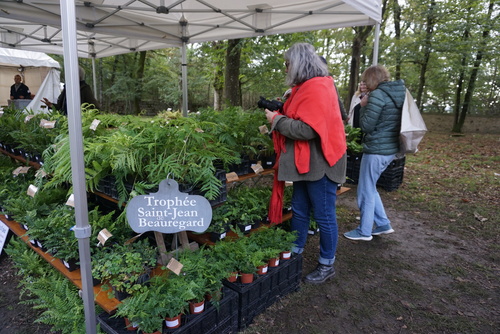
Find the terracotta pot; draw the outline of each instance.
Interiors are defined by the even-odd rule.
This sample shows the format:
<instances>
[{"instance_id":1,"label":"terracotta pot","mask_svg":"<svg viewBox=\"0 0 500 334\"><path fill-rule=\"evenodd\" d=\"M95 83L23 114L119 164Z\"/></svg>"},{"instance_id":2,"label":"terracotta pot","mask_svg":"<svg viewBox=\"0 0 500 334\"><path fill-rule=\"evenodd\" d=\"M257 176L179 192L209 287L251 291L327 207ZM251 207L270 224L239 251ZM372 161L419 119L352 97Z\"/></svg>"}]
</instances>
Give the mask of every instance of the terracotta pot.
<instances>
[{"instance_id":1,"label":"terracotta pot","mask_svg":"<svg viewBox=\"0 0 500 334\"><path fill-rule=\"evenodd\" d=\"M136 331L138 328L139 327L135 324L130 322L128 318L124 318L125 323L126 327L127 330L130 331Z\"/></svg>"},{"instance_id":2,"label":"terracotta pot","mask_svg":"<svg viewBox=\"0 0 500 334\"><path fill-rule=\"evenodd\" d=\"M280 255L280 259L283 260L287 260L291 258L291 252L289 251L285 251L287 252L281 252Z\"/></svg>"},{"instance_id":3,"label":"terracotta pot","mask_svg":"<svg viewBox=\"0 0 500 334\"><path fill-rule=\"evenodd\" d=\"M260 275L264 275L268 273L268 264L267 264L257 267L257 274Z\"/></svg>"},{"instance_id":4,"label":"terracotta pot","mask_svg":"<svg viewBox=\"0 0 500 334\"><path fill-rule=\"evenodd\" d=\"M181 326L181 314L180 314L177 316L172 318L166 317L165 318L165 324L168 329L170 329L177 328Z\"/></svg>"},{"instance_id":5,"label":"terracotta pot","mask_svg":"<svg viewBox=\"0 0 500 334\"><path fill-rule=\"evenodd\" d=\"M205 300L208 302L212 300L212 299L219 300L222 298L222 288L219 290L215 291L211 293L207 293L205 297Z\"/></svg>"},{"instance_id":6,"label":"terracotta pot","mask_svg":"<svg viewBox=\"0 0 500 334\"><path fill-rule=\"evenodd\" d=\"M190 302L189 304L190 314L199 314L205 311L205 301L203 300L199 302Z\"/></svg>"},{"instance_id":7,"label":"terracotta pot","mask_svg":"<svg viewBox=\"0 0 500 334\"><path fill-rule=\"evenodd\" d=\"M248 284L253 282L254 277L253 273L241 273L240 276L240 282L243 284Z\"/></svg>"},{"instance_id":8,"label":"terracotta pot","mask_svg":"<svg viewBox=\"0 0 500 334\"><path fill-rule=\"evenodd\" d=\"M237 281L237 278L238 276L236 272L233 272L231 276L227 278L228 281L233 283Z\"/></svg>"},{"instance_id":9,"label":"terracotta pot","mask_svg":"<svg viewBox=\"0 0 500 334\"><path fill-rule=\"evenodd\" d=\"M278 267L279 265L280 257L275 257L277 258L270 259L268 262L269 267Z\"/></svg>"}]
</instances>

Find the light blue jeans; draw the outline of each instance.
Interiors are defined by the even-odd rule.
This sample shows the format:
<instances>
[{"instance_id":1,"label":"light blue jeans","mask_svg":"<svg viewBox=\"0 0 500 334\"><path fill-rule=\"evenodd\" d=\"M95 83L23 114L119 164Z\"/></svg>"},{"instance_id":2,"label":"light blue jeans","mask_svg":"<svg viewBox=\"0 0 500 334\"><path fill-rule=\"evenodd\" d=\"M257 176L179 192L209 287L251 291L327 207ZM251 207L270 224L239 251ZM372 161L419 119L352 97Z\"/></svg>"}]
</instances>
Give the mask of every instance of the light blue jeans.
<instances>
[{"instance_id":1,"label":"light blue jeans","mask_svg":"<svg viewBox=\"0 0 500 334\"><path fill-rule=\"evenodd\" d=\"M360 234L364 236L370 236L372 232L374 223L377 227L386 225L390 223L385 211L382 201L376 187L377 182L383 172L394 159L396 155L387 155L363 154L360 166L360 171L357 192L357 202L361 215L361 222L357 229Z\"/></svg>"},{"instance_id":2,"label":"light blue jeans","mask_svg":"<svg viewBox=\"0 0 500 334\"><path fill-rule=\"evenodd\" d=\"M317 181L301 181L293 183L292 208L292 217L291 224L292 230L298 232L298 238L295 243L294 252L299 254L303 252L307 239L310 224L311 212L313 212L315 221L317 222L320 232L320 246L319 263L326 265L331 265L334 263L338 239L338 228L336 214L336 198L337 184L325 176Z\"/></svg>"}]
</instances>

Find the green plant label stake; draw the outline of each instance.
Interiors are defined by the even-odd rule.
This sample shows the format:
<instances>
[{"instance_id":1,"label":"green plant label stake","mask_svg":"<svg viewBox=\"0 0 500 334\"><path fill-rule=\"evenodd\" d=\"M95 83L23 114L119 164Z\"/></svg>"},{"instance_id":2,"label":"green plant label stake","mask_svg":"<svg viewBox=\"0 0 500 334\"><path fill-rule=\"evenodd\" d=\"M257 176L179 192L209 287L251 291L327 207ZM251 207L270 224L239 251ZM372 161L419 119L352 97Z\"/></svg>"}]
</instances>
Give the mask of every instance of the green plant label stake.
<instances>
[{"instance_id":1,"label":"green plant label stake","mask_svg":"<svg viewBox=\"0 0 500 334\"><path fill-rule=\"evenodd\" d=\"M160 182L159 191L148 195L140 195L133 198L126 207L128 223L135 232L140 233L151 231L155 231L163 233L175 233L188 231L192 231L202 233L209 227L212 217L212 209L210 203L205 197L198 195L190 195L179 191L178 183L172 179L167 179Z\"/></svg>"}]
</instances>

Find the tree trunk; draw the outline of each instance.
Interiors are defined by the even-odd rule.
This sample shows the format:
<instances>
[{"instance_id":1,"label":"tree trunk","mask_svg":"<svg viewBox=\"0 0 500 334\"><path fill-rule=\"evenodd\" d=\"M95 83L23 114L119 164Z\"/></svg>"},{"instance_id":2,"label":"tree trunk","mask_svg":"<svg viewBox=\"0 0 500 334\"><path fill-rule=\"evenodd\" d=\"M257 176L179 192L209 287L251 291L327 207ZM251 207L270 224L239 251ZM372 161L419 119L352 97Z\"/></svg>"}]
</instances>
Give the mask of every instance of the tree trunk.
<instances>
[{"instance_id":1,"label":"tree trunk","mask_svg":"<svg viewBox=\"0 0 500 334\"><path fill-rule=\"evenodd\" d=\"M395 60L396 65L395 68L394 79L397 80L401 79L401 62L402 64L400 48L401 30L401 7L398 2L398 0L394 0L393 10L394 12L394 25L396 45L395 55L396 53Z\"/></svg>"},{"instance_id":2,"label":"tree trunk","mask_svg":"<svg viewBox=\"0 0 500 334\"><path fill-rule=\"evenodd\" d=\"M241 98L239 81L240 67L241 47L239 38L234 40L229 40L227 49L226 58L225 78L224 83L224 93L225 103L230 106L241 106Z\"/></svg>"},{"instance_id":3,"label":"tree trunk","mask_svg":"<svg viewBox=\"0 0 500 334\"><path fill-rule=\"evenodd\" d=\"M143 87L142 81L144 74L145 63L147 51L141 51L139 56L137 72L136 73L137 85L137 89L136 93L134 97L134 113L135 115L139 115L141 111L140 106L142 98L142 85Z\"/></svg>"},{"instance_id":4,"label":"tree trunk","mask_svg":"<svg viewBox=\"0 0 500 334\"><path fill-rule=\"evenodd\" d=\"M366 41L373 28L372 26L366 26L362 27L354 27L355 34L352 45L351 60L350 70L350 74L347 99L343 102L345 106L349 106L352 98L357 89L360 72L360 64L362 48L366 43Z\"/></svg>"},{"instance_id":5,"label":"tree trunk","mask_svg":"<svg viewBox=\"0 0 500 334\"><path fill-rule=\"evenodd\" d=\"M427 13L426 30L426 36L425 34L423 49L424 47L424 55L420 70L420 76L419 85L416 98L416 103L420 110L422 110L423 98L423 94L425 86L426 80L426 74L429 61L431 53L431 47L434 29L434 27L436 20L435 15L436 1L432 0Z\"/></svg>"},{"instance_id":6,"label":"tree trunk","mask_svg":"<svg viewBox=\"0 0 500 334\"><path fill-rule=\"evenodd\" d=\"M214 80L213 84L214 92L214 104L213 106L214 110L222 110L222 101L224 86L224 74L223 70L224 64L218 59L221 59L217 57L214 72ZM216 41L212 42L212 48L218 50L224 48L224 42L220 41Z\"/></svg>"},{"instance_id":7,"label":"tree trunk","mask_svg":"<svg viewBox=\"0 0 500 334\"><path fill-rule=\"evenodd\" d=\"M463 55L461 63L461 68L459 76L457 80L456 87L455 99L454 114L454 121L453 125L452 132L457 132L457 133L461 132L461 127L458 127L458 123L460 110L461 101L461 97L465 75L465 69L467 61L467 55ZM468 33L467 29L464 33L464 39L467 39Z\"/></svg>"},{"instance_id":8,"label":"tree trunk","mask_svg":"<svg viewBox=\"0 0 500 334\"><path fill-rule=\"evenodd\" d=\"M491 27L493 22L492 17L494 4L494 0L490 0L488 11L488 21L483 24L484 29L482 35L479 48L478 49L471 74L469 78L467 89L465 95L464 100L460 114L458 118L458 122L454 124L453 132L461 132L467 114L471 103L479 70L482 60L485 49L487 45L487 40L489 36Z\"/></svg>"}]
</instances>

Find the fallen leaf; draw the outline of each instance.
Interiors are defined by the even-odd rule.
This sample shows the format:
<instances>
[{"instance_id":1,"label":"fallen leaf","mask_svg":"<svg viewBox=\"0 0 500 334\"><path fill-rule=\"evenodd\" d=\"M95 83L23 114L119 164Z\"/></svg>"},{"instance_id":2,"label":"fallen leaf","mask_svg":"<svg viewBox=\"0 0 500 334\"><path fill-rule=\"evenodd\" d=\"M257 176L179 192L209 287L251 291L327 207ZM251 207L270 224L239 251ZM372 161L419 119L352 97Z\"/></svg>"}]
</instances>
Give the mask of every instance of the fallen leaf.
<instances>
[{"instance_id":1,"label":"fallen leaf","mask_svg":"<svg viewBox=\"0 0 500 334\"><path fill-rule=\"evenodd\" d=\"M474 216L476 219L477 220L481 222L484 222L488 220L488 218L483 217L479 214L476 212L474 212Z\"/></svg>"}]
</instances>

